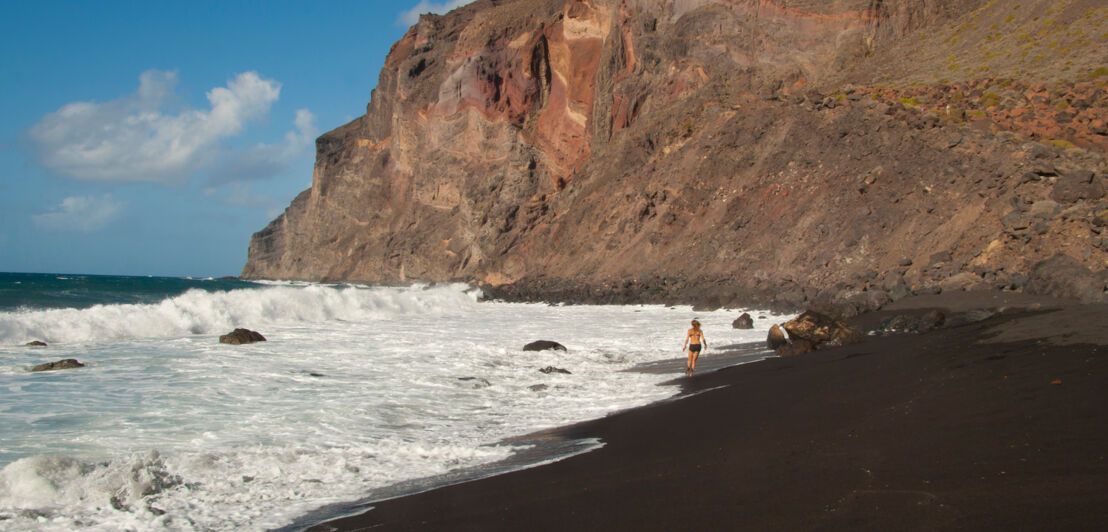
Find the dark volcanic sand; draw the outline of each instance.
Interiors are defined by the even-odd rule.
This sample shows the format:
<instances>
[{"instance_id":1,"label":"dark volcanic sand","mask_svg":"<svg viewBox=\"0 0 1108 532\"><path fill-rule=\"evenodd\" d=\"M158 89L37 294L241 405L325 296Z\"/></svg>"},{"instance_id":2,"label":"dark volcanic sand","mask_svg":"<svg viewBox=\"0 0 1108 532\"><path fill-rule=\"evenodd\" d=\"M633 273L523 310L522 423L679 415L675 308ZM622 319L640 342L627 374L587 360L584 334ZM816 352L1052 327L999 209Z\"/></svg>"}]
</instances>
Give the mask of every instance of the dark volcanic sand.
<instances>
[{"instance_id":1,"label":"dark volcanic sand","mask_svg":"<svg viewBox=\"0 0 1108 532\"><path fill-rule=\"evenodd\" d=\"M381 502L362 515L330 521L316 529L564 530L1105 530L1108 523L1108 305L1085 306L1042 300L990 300L995 296L961 295L896 302L894 312L933 306L962 311L978 307L1009 307L994 317L925 334L873 338L863 344L788 358L777 358L680 379L687 392L705 392L562 429L565 438L599 437L605 447L548 465Z\"/></svg>"}]
</instances>

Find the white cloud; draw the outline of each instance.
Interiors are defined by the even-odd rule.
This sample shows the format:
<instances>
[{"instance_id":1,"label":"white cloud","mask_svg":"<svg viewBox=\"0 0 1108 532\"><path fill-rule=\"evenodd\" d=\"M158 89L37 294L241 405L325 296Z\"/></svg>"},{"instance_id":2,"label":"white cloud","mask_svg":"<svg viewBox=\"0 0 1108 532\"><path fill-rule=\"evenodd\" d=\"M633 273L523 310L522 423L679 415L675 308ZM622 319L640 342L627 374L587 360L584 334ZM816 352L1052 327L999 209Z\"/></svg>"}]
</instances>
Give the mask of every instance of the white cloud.
<instances>
[{"instance_id":1,"label":"white cloud","mask_svg":"<svg viewBox=\"0 0 1108 532\"><path fill-rule=\"evenodd\" d=\"M64 231L94 232L103 228L117 217L122 211L124 203L112 199L111 195L106 195L99 198L89 196L83 197L68 197L48 212L32 216L33 222L41 228L49 230Z\"/></svg>"},{"instance_id":2,"label":"white cloud","mask_svg":"<svg viewBox=\"0 0 1108 532\"><path fill-rule=\"evenodd\" d=\"M202 168L212 167L223 161L233 161L236 156L225 153L219 141L241 134L249 122L265 118L274 102L279 98L281 84L251 71L239 74L223 87L216 87L205 93L211 108L204 110L185 110L172 114L164 110L175 99L176 73L152 70L141 74L139 88L133 94L104 103L84 102L71 103L46 116L29 130L29 137L37 151L42 165L61 174L84 180L124 183L129 182L180 183ZM298 112L296 128L277 149L288 159L288 150L303 149L305 142L301 137L314 134L314 125L307 111Z\"/></svg>"},{"instance_id":3,"label":"white cloud","mask_svg":"<svg viewBox=\"0 0 1108 532\"><path fill-rule=\"evenodd\" d=\"M405 26L410 26L418 22L419 14L429 13L442 14L450 11L456 8L473 2L475 0L450 0L443 2L434 2L426 0L421 0L416 6L400 15L398 22Z\"/></svg>"}]
</instances>

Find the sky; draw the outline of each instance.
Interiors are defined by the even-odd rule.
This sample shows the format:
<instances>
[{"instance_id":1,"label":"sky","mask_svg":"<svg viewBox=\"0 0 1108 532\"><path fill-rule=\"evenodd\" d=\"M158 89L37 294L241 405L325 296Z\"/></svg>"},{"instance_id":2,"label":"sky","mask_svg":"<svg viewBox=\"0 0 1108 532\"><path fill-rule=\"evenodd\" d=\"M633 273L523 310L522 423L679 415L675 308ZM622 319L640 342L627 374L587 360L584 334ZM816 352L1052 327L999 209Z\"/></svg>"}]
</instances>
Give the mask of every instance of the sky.
<instances>
[{"instance_id":1,"label":"sky","mask_svg":"<svg viewBox=\"0 0 1108 532\"><path fill-rule=\"evenodd\" d=\"M363 115L389 47L425 12L442 13L471 1L335 0L327 1L166 0L0 1L0 272L21 272L210 277L238 275L245 263L250 237L280 214L297 194L311 186L315 137Z\"/></svg>"}]
</instances>

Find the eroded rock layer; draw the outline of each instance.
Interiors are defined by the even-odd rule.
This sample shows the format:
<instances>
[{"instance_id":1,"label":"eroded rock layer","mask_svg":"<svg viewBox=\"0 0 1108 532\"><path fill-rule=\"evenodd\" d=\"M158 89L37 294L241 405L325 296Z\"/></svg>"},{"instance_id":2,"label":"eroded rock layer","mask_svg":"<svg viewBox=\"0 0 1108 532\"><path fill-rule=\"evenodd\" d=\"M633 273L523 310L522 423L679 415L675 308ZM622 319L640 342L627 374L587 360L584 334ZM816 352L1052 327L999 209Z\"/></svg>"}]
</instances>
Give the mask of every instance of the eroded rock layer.
<instances>
[{"instance_id":1,"label":"eroded rock layer","mask_svg":"<svg viewBox=\"0 0 1108 532\"><path fill-rule=\"evenodd\" d=\"M871 308L905 293L982 288L1022 289L1035 265L1060 254L1073 258L1094 278L1108 263L1105 166L1108 64L1107 8L1098 2L910 1L602 0L480 0L444 16L425 15L391 50L365 115L318 138L313 185L251 242L244 278L384 282L463 280L481 282L491 294L521 299L558 298L582 301L694 301L717 306L773 302L794 306L833 300ZM1058 40L1045 42L1040 28L1045 17Z\"/></svg>"}]
</instances>

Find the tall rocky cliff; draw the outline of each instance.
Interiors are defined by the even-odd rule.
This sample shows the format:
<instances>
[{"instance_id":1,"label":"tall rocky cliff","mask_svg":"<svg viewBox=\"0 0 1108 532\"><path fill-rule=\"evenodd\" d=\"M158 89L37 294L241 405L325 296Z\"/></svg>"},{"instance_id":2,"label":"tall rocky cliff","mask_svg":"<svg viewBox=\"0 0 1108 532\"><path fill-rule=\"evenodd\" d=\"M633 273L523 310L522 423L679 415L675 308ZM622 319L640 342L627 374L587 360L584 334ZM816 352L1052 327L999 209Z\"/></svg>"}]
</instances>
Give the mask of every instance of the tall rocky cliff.
<instances>
[{"instance_id":1,"label":"tall rocky cliff","mask_svg":"<svg viewBox=\"0 0 1108 532\"><path fill-rule=\"evenodd\" d=\"M1102 300L1108 256L1108 200L1105 196L1108 143L1108 8L1101 1L991 0L479 0L444 16L424 15L391 50L365 115L318 138L313 185L252 240L244 278L385 282L462 280L479 282L496 296L604 301L696 301L717 306L777 302L795 306L831 299L872 307L907 293L970 289L1035 289Z\"/></svg>"}]
</instances>

